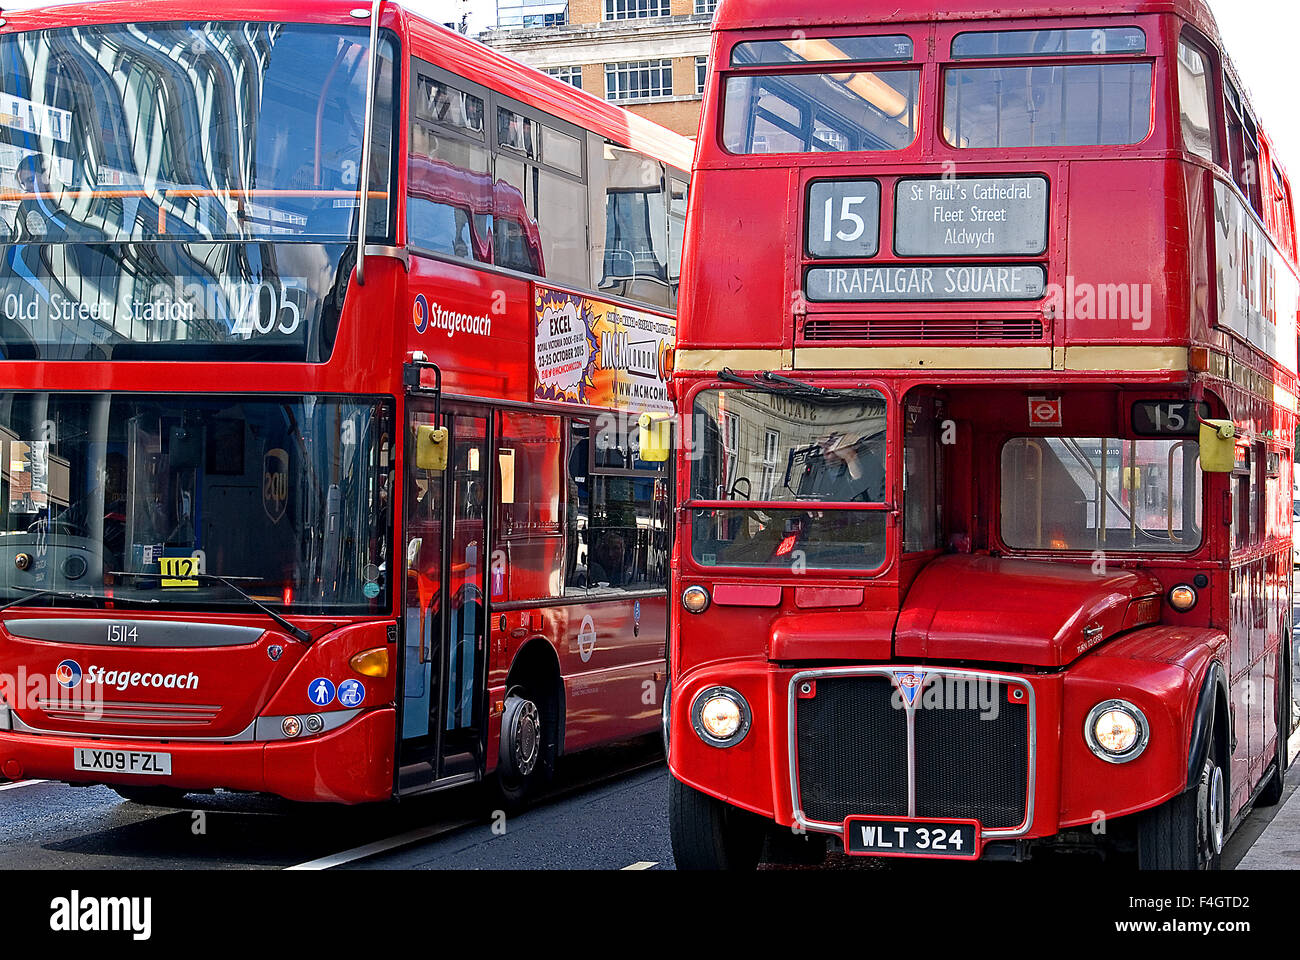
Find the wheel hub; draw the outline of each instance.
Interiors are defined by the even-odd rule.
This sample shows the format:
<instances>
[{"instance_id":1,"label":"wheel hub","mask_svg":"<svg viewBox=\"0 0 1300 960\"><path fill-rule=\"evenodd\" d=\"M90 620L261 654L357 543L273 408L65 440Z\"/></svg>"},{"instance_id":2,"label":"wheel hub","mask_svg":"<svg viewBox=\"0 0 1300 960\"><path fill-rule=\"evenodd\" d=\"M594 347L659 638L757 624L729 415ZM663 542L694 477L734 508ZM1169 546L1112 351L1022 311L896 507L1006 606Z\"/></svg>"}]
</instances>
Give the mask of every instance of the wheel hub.
<instances>
[{"instance_id":1,"label":"wheel hub","mask_svg":"<svg viewBox=\"0 0 1300 960\"><path fill-rule=\"evenodd\" d=\"M541 735L541 724L539 711L533 702L527 700L517 712L512 734L512 750L516 769L521 776L527 776L532 773L536 766L540 755Z\"/></svg>"},{"instance_id":2,"label":"wheel hub","mask_svg":"<svg viewBox=\"0 0 1300 960\"><path fill-rule=\"evenodd\" d=\"M1222 851L1224 842L1226 811L1226 803L1224 783L1221 769L1216 765L1211 764L1208 772L1208 805L1207 814L1208 838L1212 854L1218 856Z\"/></svg>"}]
</instances>

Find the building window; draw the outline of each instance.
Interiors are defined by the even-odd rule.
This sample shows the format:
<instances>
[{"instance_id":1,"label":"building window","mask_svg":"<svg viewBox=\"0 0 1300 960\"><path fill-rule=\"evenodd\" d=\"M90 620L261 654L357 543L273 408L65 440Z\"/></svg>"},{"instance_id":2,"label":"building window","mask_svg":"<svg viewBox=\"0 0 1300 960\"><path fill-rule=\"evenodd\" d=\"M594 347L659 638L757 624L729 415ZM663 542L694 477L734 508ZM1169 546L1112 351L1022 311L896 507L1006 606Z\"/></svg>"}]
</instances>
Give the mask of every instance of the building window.
<instances>
[{"instance_id":1,"label":"building window","mask_svg":"<svg viewBox=\"0 0 1300 960\"><path fill-rule=\"evenodd\" d=\"M672 59L660 59L606 64L606 99L613 101L646 98L671 96L673 92Z\"/></svg>"},{"instance_id":2,"label":"building window","mask_svg":"<svg viewBox=\"0 0 1300 960\"><path fill-rule=\"evenodd\" d=\"M567 24L567 3L562 0L506 0L498 4L498 15L497 26L503 28L538 28L559 27Z\"/></svg>"},{"instance_id":3,"label":"building window","mask_svg":"<svg viewBox=\"0 0 1300 960\"><path fill-rule=\"evenodd\" d=\"M696 15L707 15L712 16L716 11L718 0L695 0L694 5L694 11Z\"/></svg>"},{"instance_id":4,"label":"building window","mask_svg":"<svg viewBox=\"0 0 1300 960\"><path fill-rule=\"evenodd\" d=\"M578 89L582 89L582 69L578 66L563 66L565 67L547 68L543 71L550 76L569 84Z\"/></svg>"},{"instance_id":5,"label":"building window","mask_svg":"<svg viewBox=\"0 0 1300 960\"><path fill-rule=\"evenodd\" d=\"M617 20L668 16L670 12L670 5L669 0L605 0L605 20Z\"/></svg>"},{"instance_id":6,"label":"building window","mask_svg":"<svg viewBox=\"0 0 1300 960\"><path fill-rule=\"evenodd\" d=\"M696 93L702 95L704 92L707 74L707 56L696 56L695 61Z\"/></svg>"}]
</instances>

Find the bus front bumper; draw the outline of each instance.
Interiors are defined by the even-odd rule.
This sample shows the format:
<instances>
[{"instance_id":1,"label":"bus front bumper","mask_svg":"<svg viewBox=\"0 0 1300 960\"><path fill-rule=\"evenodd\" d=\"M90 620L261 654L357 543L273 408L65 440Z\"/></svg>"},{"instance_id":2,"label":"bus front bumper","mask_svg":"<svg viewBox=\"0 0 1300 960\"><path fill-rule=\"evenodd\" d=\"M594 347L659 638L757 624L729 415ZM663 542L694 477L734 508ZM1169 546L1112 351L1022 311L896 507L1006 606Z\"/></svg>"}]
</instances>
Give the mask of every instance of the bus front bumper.
<instances>
[{"instance_id":1,"label":"bus front bumper","mask_svg":"<svg viewBox=\"0 0 1300 960\"><path fill-rule=\"evenodd\" d=\"M195 791L217 789L270 793L294 801L354 804L388 799L392 795L395 710L384 708L364 712L337 730L306 739L248 743L99 738L57 734L35 734L12 731L0 731L0 774L10 779L40 779L79 783L100 783L112 786L163 787ZM88 772L75 768L77 750L167 754L170 775Z\"/></svg>"}]
</instances>

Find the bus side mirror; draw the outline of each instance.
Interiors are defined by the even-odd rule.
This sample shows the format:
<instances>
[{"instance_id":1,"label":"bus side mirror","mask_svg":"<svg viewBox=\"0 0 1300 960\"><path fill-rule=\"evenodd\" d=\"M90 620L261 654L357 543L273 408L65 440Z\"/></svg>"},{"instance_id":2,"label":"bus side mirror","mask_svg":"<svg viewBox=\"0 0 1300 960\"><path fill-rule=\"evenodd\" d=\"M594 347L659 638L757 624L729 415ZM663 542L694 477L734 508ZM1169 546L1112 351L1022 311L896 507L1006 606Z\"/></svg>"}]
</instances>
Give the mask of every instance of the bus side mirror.
<instances>
[{"instance_id":1,"label":"bus side mirror","mask_svg":"<svg viewBox=\"0 0 1300 960\"><path fill-rule=\"evenodd\" d=\"M448 461L448 431L446 427L438 427L428 424L419 424L416 428L416 465L419 470L442 471L446 469Z\"/></svg>"},{"instance_id":2,"label":"bus side mirror","mask_svg":"<svg viewBox=\"0 0 1300 960\"><path fill-rule=\"evenodd\" d=\"M1208 473L1229 473L1233 471L1235 460L1235 428L1232 420L1211 420L1203 419L1200 424L1199 443L1199 454L1202 471Z\"/></svg>"},{"instance_id":3,"label":"bus side mirror","mask_svg":"<svg viewBox=\"0 0 1300 960\"><path fill-rule=\"evenodd\" d=\"M639 458L646 463L662 463L668 461L671 450L671 419L670 415L643 413L639 419Z\"/></svg>"}]
</instances>

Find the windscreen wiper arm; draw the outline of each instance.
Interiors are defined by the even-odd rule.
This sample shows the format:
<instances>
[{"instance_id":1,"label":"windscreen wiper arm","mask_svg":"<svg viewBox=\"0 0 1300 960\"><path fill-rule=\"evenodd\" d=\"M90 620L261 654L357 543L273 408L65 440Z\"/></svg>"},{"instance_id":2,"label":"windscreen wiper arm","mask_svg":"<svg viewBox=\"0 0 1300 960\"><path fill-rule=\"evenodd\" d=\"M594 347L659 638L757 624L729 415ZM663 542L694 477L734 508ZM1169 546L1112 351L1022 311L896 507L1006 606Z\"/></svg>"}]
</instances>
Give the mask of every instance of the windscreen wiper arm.
<instances>
[{"instance_id":1,"label":"windscreen wiper arm","mask_svg":"<svg viewBox=\"0 0 1300 960\"><path fill-rule=\"evenodd\" d=\"M213 582L224 585L270 618L296 639L309 646L314 642L311 634L292 623L261 601L246 592L235 583L232 578L204 573L186 573L183 579ZM110 575L137 578L159 578L162 574L151 572L114 572ZM258 578L241 578L253 580Z\"/></svg>"},{"instance_id":2,"label":"windscreen wiper arm","mask_svg":"<svg viewBox=\"0 0 1300 960\"><path fill-rule=\"evenodd\" d=\"M718 379L775 395L795 395L833 401L860 401L864 398L848 392L818 386L771 372L762 372L757 379L750 379L737 375L729 368L723 368L718 375Z\"/></svg>"},{"instance_id":3,"label":"windscreen wiper arm","mask_svg":"<svg viewBox=\"0 0 1300 960\"><path fill-rule=\"evenodd\" d=\"M60 590L51 588L45 589L15 585L11 585L12 589L29 591L28 595L12 600L0 606L0 612L18 606L46 597L73 599L78 600L112 600L116 602L122 602L155 604L159 601L155 599L145 599L112 597L102 594Z\"/></svg>"}]
</instances>

